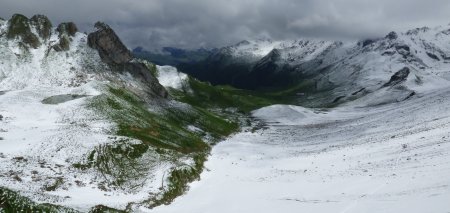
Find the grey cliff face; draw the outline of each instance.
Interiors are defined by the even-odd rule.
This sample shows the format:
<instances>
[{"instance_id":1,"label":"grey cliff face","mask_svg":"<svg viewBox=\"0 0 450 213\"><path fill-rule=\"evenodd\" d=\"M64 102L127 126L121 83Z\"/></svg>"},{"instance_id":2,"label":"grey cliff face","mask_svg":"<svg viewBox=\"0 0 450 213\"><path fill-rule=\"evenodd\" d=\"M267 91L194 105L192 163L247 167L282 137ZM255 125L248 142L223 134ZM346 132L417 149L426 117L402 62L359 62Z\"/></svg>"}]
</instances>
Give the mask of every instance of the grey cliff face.
<instances>
[{"instance_id":1,"label":"grey cliff face","mask_svg":"<svg viewBox=\"0 0 450 213\"><path fill-rule=\"evenodd\" d=\"M104 62L110 65L118 65L124 63L130 62L133 58L131 53L121 41L119 37L115 33L109 26L103 23L97 22L95 25L97 31L93 32L88 35L88 45L92 48L97 49L101 57Z\"/></svg>"},{"instance_id":2,"label":"grey cliff face","mask_svg":"<svg viewBox=\"0 0 450 213\"><path fill-rule=\"evenodd\" d=\"M133 57L131 53L121 41L119 37L115 33L109 26L98 21L95 25L97 31L93 32L88 35L88 45L92 48L97 50L103 62L109 65L112 70L119 73L128 72L141 81L146 86L145 90L148 97L155 98L168 98L168 93L165 89L152 74L145 64L142 63L132 62Z\"/></svg>"}]
</instances>

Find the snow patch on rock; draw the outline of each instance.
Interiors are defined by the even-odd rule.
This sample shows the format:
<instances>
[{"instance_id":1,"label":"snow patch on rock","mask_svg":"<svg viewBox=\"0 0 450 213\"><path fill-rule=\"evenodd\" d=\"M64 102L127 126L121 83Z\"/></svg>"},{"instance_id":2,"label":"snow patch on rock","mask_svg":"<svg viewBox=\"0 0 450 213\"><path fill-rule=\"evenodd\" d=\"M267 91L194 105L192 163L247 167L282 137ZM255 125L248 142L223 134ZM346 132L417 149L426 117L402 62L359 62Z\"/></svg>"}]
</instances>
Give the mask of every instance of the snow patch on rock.
<instances>
[{"instance_id":1,"label":"snow patch on rock","mask_svg":"<svg viewBox=\"0 0 450 213\"><path fill-rule=\"evenodd\" d=\"M182 90L185 85L188 79L188 77L186 74L178 72L178 71L175 67L169 66L157 66L158 76L157 78L161 85L175 89Z\"/></svg>"}]
</instances>

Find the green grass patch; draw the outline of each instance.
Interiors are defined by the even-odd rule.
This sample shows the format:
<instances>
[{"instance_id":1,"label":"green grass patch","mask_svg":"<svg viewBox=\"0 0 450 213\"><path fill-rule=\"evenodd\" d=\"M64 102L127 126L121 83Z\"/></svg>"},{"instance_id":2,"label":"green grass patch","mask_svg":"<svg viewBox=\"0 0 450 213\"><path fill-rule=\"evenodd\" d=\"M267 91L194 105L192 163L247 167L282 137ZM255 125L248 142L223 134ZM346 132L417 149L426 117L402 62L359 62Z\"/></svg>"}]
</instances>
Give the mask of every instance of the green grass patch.
<instances>
[{"instance_id":1,"label":"green grass patch","mask_svg":"<svg viewBox=\"0 0 450 213\"><path fill-rule=\"evenodd\" d=\"M150 208L165 204L166 205L170 204L176 198L181 195L188 190L188 184L196 180L200 180L200 175L202 172L204 163L207 159L207 153L200 153L193 156L194 162L194 166L186 166L178 168L173 169L170 173L168 179L168 184L165 188L161 195L162 196L152 198L144 202L148 204Z\"/></svg>"},{"instance_id":2,"label":"green grass patch","mask_svg":"<svg viewBox=\"0 0 450 213\"><path fill-rule=\"evenodd\" d=\"M140 178L147 176L153 164L156 165L160 161L172 162L176 165L180 165L179 158L191 158L196 163L192 166L184 165L174 167L167 177L168 186L161 194L158 200L152 201L159 204L171 202L177 196L181 195L187 188L189 183L199 178L207 155L210 150L209 142L214 143L239 130L240 126L237 122L229 119L225 116L199 106L192 106L179 102L162 100L156 104L148 104L136 95L126 89L108 86L104 94L91 98L88 106L115 123L117 127L114 134L122 137L113 138L113 143L99 145L88 154L85 161L72 165L76 168L83 170L94 169L102 173L107 181L106 186L113 187L120 187L128 189L140 186Z\"/></svg>"},{"instance_id":3,"label":"green grass patch","mask_svg":"<svg viewBox=\"0 0 450 213\"><path fill-rule=\"evenodd\" d=\"M36 213L59 213L63 212L68 213L75 213L79 211L68 208L56 205L45 203L39 204L26 197L19 195L19 193L13 191L2 187L0 187L0 212L3 213L29 212Z\"/></svg>"},{"instance_id":4,"label":"green grass patch","mask_svg":"<svg viewBox=\"0 0 450 213\"><path fill-rule=\"evenodd\" d=\"M277 104L299 104L299 100L311 93L315 92L315 83L311 80L305 80L298 84L292 85L282 88L276 88L269 90L262 90L258 91L239 89L229 86L224 86L220 85L214 86L210 84L190 77L188 81L189 88L184 89L187 91L170 90L171 95L178 100L204 109L219 108L234 108L238 109L240 113L247 114L256 109L267 106ZM303 96L298 94L303 93Z\"/></svg>"}]
</instances>

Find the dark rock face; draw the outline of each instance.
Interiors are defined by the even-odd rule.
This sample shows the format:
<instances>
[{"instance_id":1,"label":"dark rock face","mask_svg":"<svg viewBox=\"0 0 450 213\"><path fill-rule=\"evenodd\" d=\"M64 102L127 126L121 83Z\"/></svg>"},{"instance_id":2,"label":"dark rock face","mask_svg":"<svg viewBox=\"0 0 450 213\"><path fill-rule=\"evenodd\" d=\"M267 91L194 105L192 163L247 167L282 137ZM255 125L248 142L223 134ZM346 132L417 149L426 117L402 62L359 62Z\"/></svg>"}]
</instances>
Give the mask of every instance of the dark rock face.
<instances>
[{"instance_id":1,"label":"dark rock face","mask_svg":"<svg viewBox=\"0 0 450 213\"><path fill-rule=\"evenodd\" d=\"M113 65L117 65L128 62L132 60L132 54L121 41L119 38L110 27L103 23L97 22L95 25L98 31L88 34L88 45L92 48L97 49L103 61L108 64Z\"/></svg>"},{"instance_id":2,"label":"dark rock face","mask_svg":"<svg viewBox=\"0 0 450 213\"><path fill-rule=\"evenodd\" d=\"M365 39L367 40L363 40L361 43L362 47L365 47L377 41L373 39Z\"/></svg>"},{"instance_id":3,"label":"dark rock face","mask_svg":"<svg viewBox=\"0 0 450 213\"><path fill-rule=\"evenodd\" d=\"M52 24L48 18L46 16L42 15L34 15L30 20L31 24L34 26L37 31L39 35L42 39L47 40L50 38L52 31Z\"/></svg>"},{"instance_id":4,"label":"dark rock face","mask_svg":"<svg viewBox=\"0 0 450 213\"><path fill-rule=\"evenodd\" d=\"M165 89L158 81L147 67L147 66L142 63L136 63L129 62L118 65L118 70L126 71L130 73L130 74L144 83L147 88L144 88L144 89L150 97L155 98L153 97L166 98L168 97L168 93Z\"/></svg>"},{"instance_id":5,"label":"dark rock face","mask_svg":"<svg viewBox=\"0 0 450 213\"><path fill-rule=\"evenodd\" d=\"M119 73L127 72L129 73L138 80L142 82L147 88L144 88L146 95L152 98L168 98L168 93L165 89L152 74L145 64L132 62L132 54L121 41L112 29L107 25L98 21L95 26L98 30L88 35L88 45L92 48L97 50L103 62L109 65L112 70Z\"/></svg>"},{"instance_id":6,"label":"dark rock face","mask_svg":"<svg viewBox=\"0 0 450 213\"><path fill-rule=\"evenodd\" d=\"M68 51L70 48L70 41L68 37L66 36L62 36L64 37L60 37L60 39L58 43L59 44L54 45L53 48L54 50L58 52L63 51Z\"/></svg>"},{"instance_id":7,"label":"dark rock face","mask_svg":"<svg viewBox=\"0 0 450 213\"><path fill-rule=\"evenodd\" d=\"M68 23L63 23L59 24L56 30L59 34L58 35L59 39L59 43L53 46L53 49L57 51L68 51L70 48L71 37L75 36L76 32L78 31L76 25L72 22L66 22Z\"/></svg>"},{"instance_id":8,"label":"dark rock face","mask_svg":"<svg viewBox=\"0 0 450 213\"><path fill-rule=\"evenodd\" d=\"M77 26L72 22L65 22L67 23L62 23L58 25L57 29L56 29L59 34L60 37L62 34L66 34L73 37L74 35L75 37L75 33L78 32Z\"/></svg>"},{"instance_id":9,"label":"dark rock face","mask_svg":"<svg viewBox=\"0 0 450 213\"><path fill-rule=\"evenodd\" d=\"M428 52L425 53L431 58L435 60L440 61L439 57L436 55L432 53Z\"/></svg>"},{"instance_id":10,"label":"dark rock face","mask_svg":"<svg viewBox=\"0 0 450 213\"><path fill-rule=\"evenodd\" d=\"M385 38L392 40L394 40L398 38L398 36L396 32L390 32Z\"/></svg>"},{"instance_id":11,"label":"dark rock face","mask_svg":"<svg viewBox=\"0 0 450 213\"><path fill-rule=\"evenodd\" d=\"M34 48L38 48L41 44L38 37L34 34L31 31L30 20L26 17L22 15L18 14L14 14L10 20L8 22L8 28L7 33L6 35L8 39L21 39L22 42Z\"/></svg>"},{"instance_id":12,"label":"dark rock face","mask_svg":"<svg viewBox=\"0 0 450 213\"><path fill-rule=\"evenodd\" d=\"M410 47L407 45L403 44L399 44L395 46L396 51L406 59L407 58L410 56L411 56Z\"/></svg>"},{"instance_id":13,"label":"dark rock face","mask_svg":"<svg viewBox=\"0 0 450 213\"><path fill-rule=\"evenodd\" d=\"M407 78L410 72L410 69L407 67L405 67L395 73L386 84L383 85L383 87L392 86L396 85L405 81L406 81Z\"/></svg>"},{"instance_id":14,"label":"dark rock face","mask_svg":"<svg viewBox=\"0 0 450 213\"><path fill-rule=\"evenodd\" d=\"M262 58L256 59L252 59L236 57L229 53L228 47L225 47L214 53L204 60L193 64L181 64L177 66L179 70L203 81L207 81L214 85L222 85L227 84L238 88L255 90L260 89L282 87L292 83L293 67L281 61L281 51L277 49L273 49L272 51ZM244 41L240 43L248 43Z\"/></svg>"},{"instance_id":15,"label":"dark rock face","mask_svg":"<svg viewBox=\"0 0 450 213\"><path fill-rule=\"evenodd\" d=\"M395 46L395 47L397 51L402 50L409 52L410 52L410 47L407 45L399 45Z\"/></svg>"},{"instance_id":16,"label":"dark rock face","mask_svg":"<svg viewBox=\"0 0 450 213\"><path fill-rule=\"evenodd\" d=\"M254 65L250 73L243 78L241 84L247 84L247 87L251 89L255 89L259 87L268 87L281 85L285 85L289 83L289 78L286 74L292 69L285 64L280 64L279 61L281 57L280 51L274 48L269 54L265 56Z\"/></svg>"}]
</instances>

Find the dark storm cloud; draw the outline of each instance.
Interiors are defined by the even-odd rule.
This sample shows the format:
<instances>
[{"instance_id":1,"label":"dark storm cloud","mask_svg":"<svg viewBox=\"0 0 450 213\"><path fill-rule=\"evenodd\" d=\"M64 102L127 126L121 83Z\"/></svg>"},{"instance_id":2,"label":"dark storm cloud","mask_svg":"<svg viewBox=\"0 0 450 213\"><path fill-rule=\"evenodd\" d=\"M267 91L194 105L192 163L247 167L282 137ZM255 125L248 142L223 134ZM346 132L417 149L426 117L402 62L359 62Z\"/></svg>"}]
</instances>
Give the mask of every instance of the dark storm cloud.
<instances>
[{"instance_id":1,"label":"dark storm cloud","mask_svg":"<svg viewBox=\"0 0 450 213\"><path fill-rule=\"evenodd\" d=\"M70 21L76 22L82 30L90 31L94 22L98 20L104 21L113 27L129 47L142 46L149 48L156 48L164 46L174 46L190 48L218 46L230 44L245 39L265 37L276 39L289 39L301 37L312 37L346 39L355 39L381 36L392 30L402 31L411 28L426 26L444 25L450 22L450 1L446 0L0 0L0 16L7 18L14 13L22 13L29 16L38 13L48 15L53 22Z\"/></svg>"}]
</instances>

